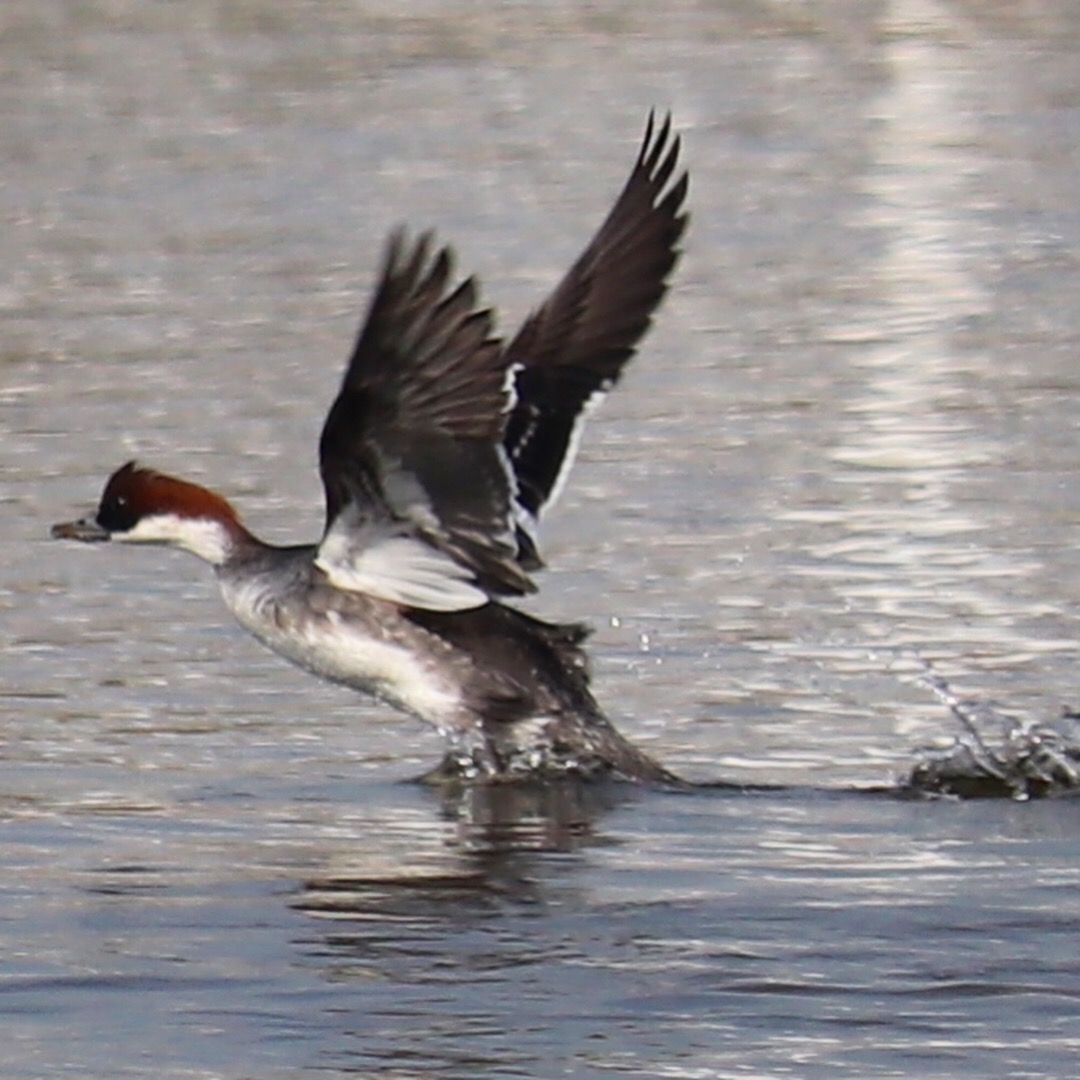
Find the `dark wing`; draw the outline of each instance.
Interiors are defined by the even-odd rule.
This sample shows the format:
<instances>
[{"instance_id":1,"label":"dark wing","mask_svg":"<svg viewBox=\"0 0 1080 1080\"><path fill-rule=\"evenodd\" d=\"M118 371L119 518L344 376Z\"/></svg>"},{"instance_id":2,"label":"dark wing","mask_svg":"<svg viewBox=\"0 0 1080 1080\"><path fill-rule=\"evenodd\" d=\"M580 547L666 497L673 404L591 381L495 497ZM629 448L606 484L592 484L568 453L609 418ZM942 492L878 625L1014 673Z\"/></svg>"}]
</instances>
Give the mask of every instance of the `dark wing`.
<instances>
[{"instance_id":1,"label":"dark wing","mask_svg":"<svg viewBox=\"0 0 1080 1080\"><path fill-rule=\"evenodd\" d=\"M517 478L521 561L530 570L539 564L531 532L545 507L555 500L576 451L576 442L588 410L614 384L650 324L678 255L676 247L688 220L682 211L689 180L685 172L669 187L679 156L680 139L672 135L670 114L657 129L650 113L639 157L621 194L596 235L547 301L528 318L505 352L509 363L515 370L516 403L507 425L504 445Z\"/></svg>"},{"instance_id":2,"label":"dark wing","mask_svg":"<svg viewBox=\"0 0 1080 1080\"><path fill-rule=\"evenodd\" d=\"M523 594L534 587L517 562L512 522L512 481L502 444L510 399L507 355L491 335L491 313L478 308L473 279L452 287L452 254L446 247L432 254L429 233L410 243L400 230L390 238L378 287L320 441L320 468L326 496L326 527L317 562L337 586L432 610L459 610L485 603L490 595Z\"/></svg>"}]
</instances>

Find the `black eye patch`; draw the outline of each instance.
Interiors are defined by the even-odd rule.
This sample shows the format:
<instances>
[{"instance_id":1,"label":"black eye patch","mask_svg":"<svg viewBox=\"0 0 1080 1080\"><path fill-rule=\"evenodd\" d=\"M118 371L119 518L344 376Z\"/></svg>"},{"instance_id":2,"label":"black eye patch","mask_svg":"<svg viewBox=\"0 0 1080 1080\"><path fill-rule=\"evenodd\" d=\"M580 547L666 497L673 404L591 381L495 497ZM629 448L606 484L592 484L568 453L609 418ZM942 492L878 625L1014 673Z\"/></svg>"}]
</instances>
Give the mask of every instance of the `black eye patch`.
<instances>
[{"instance_id":1,"label":"black eye patch","mask_svg":"<svg viewBox=\"0 0 1080 1080\"><path fill-rule=\"evenodd\" d=\"M138 515L127 496L106 494L99 507L96 517L97 523L103 528L111 532L125 532L134 527L138 519Z\"/></svg>"}]
</instances>

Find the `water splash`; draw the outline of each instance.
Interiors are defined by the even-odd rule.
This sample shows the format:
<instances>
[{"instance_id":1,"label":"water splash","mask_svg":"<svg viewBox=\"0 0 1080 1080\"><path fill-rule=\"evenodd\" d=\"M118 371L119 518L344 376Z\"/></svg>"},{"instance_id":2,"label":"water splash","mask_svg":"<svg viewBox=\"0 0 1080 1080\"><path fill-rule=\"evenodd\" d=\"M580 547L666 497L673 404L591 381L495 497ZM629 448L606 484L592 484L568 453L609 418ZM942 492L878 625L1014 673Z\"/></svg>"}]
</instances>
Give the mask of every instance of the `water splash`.
<instances>
[{"instance_id":1,"label":"water splash","mask_svg":"<svg viewBox=\"0 0 1080 1080\"><path fill-rule=\"evenodd\" d=\"M1003 797L1021 800L1073 793L1080 789L1080 712L1066 709L1055 724L1013 717L998 710L988 700L958 695L941 676L928 668L918 681L930 689L960 723L964 732L945 748L924 748L905 785L914 792L972 798Z\"/></svg>"}]
</instances>

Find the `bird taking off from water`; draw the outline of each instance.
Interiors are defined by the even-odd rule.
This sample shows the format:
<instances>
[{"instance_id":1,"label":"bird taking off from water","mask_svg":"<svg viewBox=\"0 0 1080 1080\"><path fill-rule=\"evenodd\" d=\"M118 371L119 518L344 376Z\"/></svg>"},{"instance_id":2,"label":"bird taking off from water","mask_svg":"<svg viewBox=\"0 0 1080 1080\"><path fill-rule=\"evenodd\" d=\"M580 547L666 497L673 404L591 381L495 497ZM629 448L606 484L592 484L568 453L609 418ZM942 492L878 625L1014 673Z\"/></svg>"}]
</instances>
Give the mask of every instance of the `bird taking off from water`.
<instances>
[{"instance_id":1,"label":"bird taking off from water","mask_svg":"<svg viewBox=\"0 0 1080 1080\"><path fill-rule=\"evenodd\" d=\"M580 624L549 624L504 602L536 591L533 576L541 566L536 527L563 487L587 414L620 377L664 296L686 222L687 173L677 174L680 143L668 117L658 124L650 114L639 155L609 215L560 283L506 344L494 336L492 313L481 305L474 279L457 280L451 249L399 230L389 237L378 284L319 442L319 460L326 512L322 538L315 544L279 548L254 537L224 497L201 486L128 462L110 477L93 516L52 527L55 538L165 544L188 550L213 566L226 604L241 624L272 650L317 676L361 691L431 723L451 741L446 767L478 779L615 772L633 780L676 784L678 779L619 734L593 699Z\"/></svg>"}]
</instances>

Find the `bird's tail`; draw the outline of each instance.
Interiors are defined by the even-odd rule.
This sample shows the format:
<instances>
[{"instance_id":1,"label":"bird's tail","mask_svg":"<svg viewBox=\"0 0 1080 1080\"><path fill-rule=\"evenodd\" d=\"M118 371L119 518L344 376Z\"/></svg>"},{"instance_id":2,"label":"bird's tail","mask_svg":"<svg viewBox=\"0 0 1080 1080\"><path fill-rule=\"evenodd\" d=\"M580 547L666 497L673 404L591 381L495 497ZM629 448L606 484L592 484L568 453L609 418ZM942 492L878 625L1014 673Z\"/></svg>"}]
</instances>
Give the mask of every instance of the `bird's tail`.
<instances>
[{"instance_id":1,"label":"bird's tail","mask_svg":"<svg viewBox=\"0 0 1080 1080\"><path fill-rule=\"evenodd\" d=\"M681 789L691 787L690 783L668 769L625 737L603 715L596 715L584 727L580 734L582 752L629 780L657 786Z\"/></svg>"}]
</instances>

